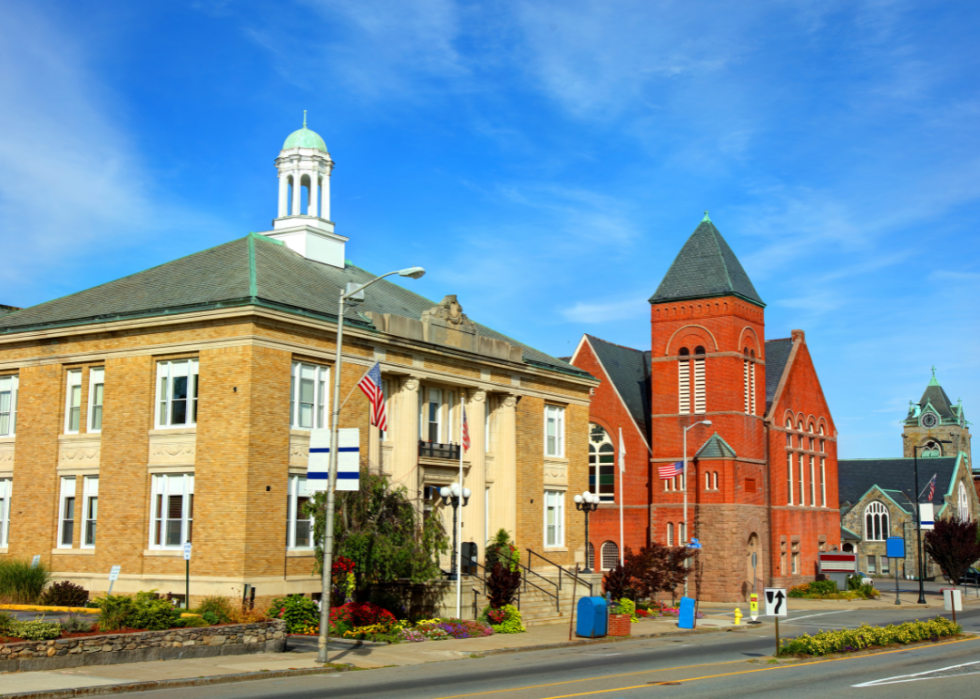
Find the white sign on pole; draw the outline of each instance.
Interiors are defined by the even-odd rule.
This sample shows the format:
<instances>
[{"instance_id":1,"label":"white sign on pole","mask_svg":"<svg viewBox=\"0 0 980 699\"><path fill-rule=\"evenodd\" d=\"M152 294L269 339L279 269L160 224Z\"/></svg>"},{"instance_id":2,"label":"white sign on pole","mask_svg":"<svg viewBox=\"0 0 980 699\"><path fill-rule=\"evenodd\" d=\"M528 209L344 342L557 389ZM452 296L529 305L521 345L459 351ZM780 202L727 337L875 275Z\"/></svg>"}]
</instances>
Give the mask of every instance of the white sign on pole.
<instances>
[{"instance_id":1,"label":"white sign on pole","mask_svg":"<svg viewBox=\"0 0 980 699\"><path fill-rule=\"evenodd\" d=\"M360 469L359 450L359 428L346 428L338 430L338 467L336 485L336 491L359 491L359 473ZM328 487L330 450L330 430L326 429L311 430L307 478L309 491L326 491Z\"/></svg>"},{"instance_id":2,"label":"white sign on pole","mask_svg":"<svg viewBox=\"0 0 980 699\"><path fill-rule=\"evenodd\" d=\"M946 611L962 611L962 596L961 591L957 589L943 588L944 604Z\"/></svg>"},{"instance_id":3,"label":"white sign on pole","mask_svg":"<svg viewBox=\"0 0 980 699\"><path fill-rule=\"evenodd\" d=\"M40 563L40 555L34 555L32 559L31 568L37 568Z\"/></svg>"},{"instance_id":4,"label":"white sign on pole","mask_svg":"<svg viewBox=\"0 0 980 699\"><path fill-rule=\"evenodd\" d=\"M191 542L186 542L183 547L183 556L185 561L189 561L191 559L192 551L192 546Z\"/></svg>"},{"instance_id":5,"label":"white sign on pole","mask_svg":"<svg viewBox=\"0 0 980 699\"><path fill-rule=\"evenodd\" d=\"M931 503L920 503L920 525L922 530L934 530L934 505Z\"/></svg>"},{"instance_id":6,"label":"white sign on pole","mask_svg":"<svg viewBox=\"0 0 980 699\"><path fill-rule=\"evenodd\" d=\"M765 612L766 616L781 617L788 617L786 588L764 588Z\"/></svg>"},{"instance_id":7,"label":"white sign on pole","mask_svg":"<svg viewBox=\"0 0 980 699\"><path fill-rule=\"evenodd\" d=\"M121 565L115 565L111 567L109 577L109 581L112 582L118 580L121 569Z\"/></svg>"}]
</instances>

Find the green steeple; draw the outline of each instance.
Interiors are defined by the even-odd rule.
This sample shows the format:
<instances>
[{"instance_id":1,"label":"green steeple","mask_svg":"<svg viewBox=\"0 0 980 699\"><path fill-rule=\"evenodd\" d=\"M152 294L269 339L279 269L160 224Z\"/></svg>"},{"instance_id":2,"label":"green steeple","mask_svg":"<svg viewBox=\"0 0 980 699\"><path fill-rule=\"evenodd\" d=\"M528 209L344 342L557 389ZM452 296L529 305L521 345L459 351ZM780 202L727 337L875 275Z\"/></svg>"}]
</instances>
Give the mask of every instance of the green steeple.
<instances>
[{"instance_id":1,"label":"green steeple","mask_svg":"<svg viewBox=\"0 0 980 699\"><path fill-rule=\"evenodd\" d=\"M705 216L680 251L653 296L649 299L649 303L656 303L734 295L761 307L765 306L736 256L713 223L705 211Z\"/></svg>"},{"instance_id":2,"label":"green steeple","mask_svg":"<svg viewBox=\"0 0 980 699\"><path fill-rule=\"evenodd\" d=\"M304 110L303 126L289 135L284 143L282 150L298 148L305 148L318 150L324 153L328 153L327 147L323 139L315 132L307 128L306 110Z\"/></svg>"}]
</instances>

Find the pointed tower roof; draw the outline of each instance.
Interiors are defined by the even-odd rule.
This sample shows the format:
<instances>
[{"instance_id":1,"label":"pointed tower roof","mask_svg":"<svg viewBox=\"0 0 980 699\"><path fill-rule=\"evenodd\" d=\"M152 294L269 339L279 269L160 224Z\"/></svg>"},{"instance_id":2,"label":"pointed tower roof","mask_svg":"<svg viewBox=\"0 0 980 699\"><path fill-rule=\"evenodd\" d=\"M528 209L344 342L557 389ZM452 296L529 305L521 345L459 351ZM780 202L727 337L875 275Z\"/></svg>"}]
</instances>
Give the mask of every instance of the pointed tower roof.
<instances>
[{"instance_id":1,"label":"pointed tower roof","mask_svg":"<svg viewBox=\"0 0 980 699\"><path fill-rule=\"evenodd\" d=\"M706 213L703 219L682 248L649 302L654 303L734 295L761 307L765 306L736 256Z\"/></svg>"},{"instance_id":2,"label":"pointed tower roof","mask_svg":"<svg viewBox=\"0 0 980 699\"><path fill-rule=\"evenodd\" d=\"M695 458L700 459L732 459L736 458L736 452L716 431L702 446L695 454Z\"/></svg>"},{"instance_id":3,"label":"pointed tower roof","mask_svg":"<svg viewBox=\"0 0 980 699\"><path fill-rule=\"evenodd\" d=\"M944 422L958 422L960 419L959 411L954 410L952 402L936 378L935 371L935 366L932 369L932 376L919 402L920 409L919 414L926 409L928 405ZM915 418L909 417L914 422Z\"/></svg>"}]
</instances>

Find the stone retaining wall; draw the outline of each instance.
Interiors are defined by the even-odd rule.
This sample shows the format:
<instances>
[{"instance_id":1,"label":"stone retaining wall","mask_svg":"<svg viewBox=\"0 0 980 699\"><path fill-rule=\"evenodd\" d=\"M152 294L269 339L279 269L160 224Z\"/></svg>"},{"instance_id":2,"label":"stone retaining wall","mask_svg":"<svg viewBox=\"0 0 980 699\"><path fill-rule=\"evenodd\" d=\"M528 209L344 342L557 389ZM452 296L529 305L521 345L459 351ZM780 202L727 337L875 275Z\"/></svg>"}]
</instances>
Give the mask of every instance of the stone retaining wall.
<instances>
[{"instance_id":1,"label":"stone retaining wall","mask_svg":"<svg viewBox=\"0 0 980 699\"><path fill-rule=\"evenodd\" d=\"M0 672L40 671L87 665L101 665L158 660L204 657L284 651L286 624L281 619L266 622L120 634L112 634L45 641L28 641L0 644Z\"/></svg>"}]
</instances>

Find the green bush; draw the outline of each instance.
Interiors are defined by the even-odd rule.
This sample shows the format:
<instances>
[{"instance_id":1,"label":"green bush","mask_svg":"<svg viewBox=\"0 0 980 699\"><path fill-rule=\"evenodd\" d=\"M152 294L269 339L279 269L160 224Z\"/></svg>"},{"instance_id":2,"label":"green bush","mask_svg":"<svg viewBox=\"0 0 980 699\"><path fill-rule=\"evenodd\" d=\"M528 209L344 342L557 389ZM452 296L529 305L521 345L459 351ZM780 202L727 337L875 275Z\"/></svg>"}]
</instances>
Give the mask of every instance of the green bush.
<instances>
[{"instance_id":1,"label":"green bush","mask_svg":"<svg viewBox=\"0 0 980 699\"><path fill-rule=\"evenodd\" d=\"M609 613L623 615L628 614L631 618L631 622L638 622L639 618L636 613L636 604L631 600L627 598L622 598L615 603Z\"/></svg>"},{"instance_id":2,"label":"green bush","mask_svg":"<svg viewBox=\"0 0 980 699\"><path fill-rule=\"evenodd\" d=\"M10 636L30 641L42 641L60 638L62 630L60 624L54 623L50 623L43 621L43 617L39 617L34 620L25 622L15 621L10 627Z\"/></svg>"},{"instance_id":3,"label":"green bush","mask_svg":"<svg viewBox=\"0 0 980 699\"><path fill-rule=\"evenodd\" d=\"M0 598L4 598L15 604L36 604L44 589L50 580L50 573L44 563L39 563L36 567L32 567L29 561L13 559L9 560L0 560Z\"/></svg>"},{"instance_id":4,"label":"green bush","mask_svg":"<svg viewBox=\"0 0 980 699\"><path fill-rule=\"evenodd\" d=\"M154 590L146 592L138 592L133 601L133 610L125 619L126 626L137 629L158 630L164 630L182 625L187 625L185 620L181 623L180 611L173 607L170 601L159 597Z\"/></svg>"},{"instance_id":5,"label":"green bush","mask_svg":"<svg viewBox=\"0 0 980 699\"><path fill-rule=\"evenodd\" d=\"M836 582L832 580L820 580L818 581L813 581L809 583L809 592L816 594L833 594L838 591Z\"/></svg>"},{"instance_id":6,"label":"green bush","mask_svg":"<svg viewBox=\"0 0 980 699\"><path fill-rule=\"evenodd\" d=\"M494 610L489 607L485 608L481 617L481 621L492 621L488 615L492 612L504 612L504 616L502 621L495 624L491 623L491 627L494 633L501 633L505 634L520 633L526 631L526 627L522 624L522 617L520 612L514 605L506 605L499 610Z\"/></svg>"},{"instance_id":7,"label":"green bush","mask_svg":"<svg viewBox=\"0 0 980 699\"><path fill-rule=\"evenodd\" d=\"M232 603L228 598L219 596L209 596L203 600L196 610L196 613L200 614L212 624L225 623L231 623L234 613L234 607Z\"/></svg>"},{"instance_id":8,"label":"green bush","mask_svg":"<svg viewBox=\"0 0 980 699\"><path fill-rule=\"evenodd\" d=\"M207 619L202 616L193 616L191 617L179 617L175 625L179 625L185 627L206 627L212 624Z\"/></svg>"},{"instance_id":9,"label":"green bush","mask_svg":"<svg viewBox=\"0 0 980 699\"><path fill-rule=\"evenodd\" d=\"M89 596L89 592L79 585L74 584L68 581L62 581L49 586L42 594L40 598L39 603L44 606L53 606L84 607L88 601Z\"/></svg>"},{"instance_id":10,"label":"green bush","mask_svg":"<svg viewBox=\"0 0 980 699\"><path fill-rule=\"evenodd\" d=\"M94 600L100 611L98 619L99 630L105 632L118 631L128 624L128 620L134 609L134 599L121 595L108 595L105 597Z\"/></svg>"},{"instance_id":11,"label":"green bush","mask_svg":"<svg viewBox=\"0 0 980 699\"><path fill-rule=\"evenodd\" d=\"M91 621L85 619L81 619L74 614L70 614L60 622L62 631L66 633L72 633L87 632L91 630L93 625Z\"/></svg>"},{"instance_id":12,"label":"green bush","mask_svg":"<svg viewBox=\"0 0 980 699\"><path fill-rule=\"evenodd\" d=\"M814 636L804 634L794 639L783 641L778 653L780 655L805 655L818 656L842 652L850 652L874 646L885 646L893 644L906 644L926 640L937 640L942 637L955 635L962 631L960 626L942 617L927 621L918 621L882 627L874 627L866 624L856 629L820 632Z\"/></svg>"},{"instance_id":13,"label":"green bush","mask_svg":"<svg viewBox=\"0 0 980 699\"><path fill-rule=\"evenodd\" d=\"M10 627L15 621L15 617L7 612L0 611L0 636L9 635L8 631Z\"/></svg>"},{"instance_id":14,"label":"green bush","mask_svg":"<svg viewBox=\"0 0 980 699\"><path fill-rule=\"evenodd\" d=\"M284 598L277 598L273 600L267 612L270 618L282 619L286 621L287 633L300 633L302 629L312 626L319 626L320 620L320 610L312 599L297 595L291 595Z\"/></svg>"}]
</instances>

